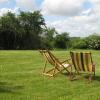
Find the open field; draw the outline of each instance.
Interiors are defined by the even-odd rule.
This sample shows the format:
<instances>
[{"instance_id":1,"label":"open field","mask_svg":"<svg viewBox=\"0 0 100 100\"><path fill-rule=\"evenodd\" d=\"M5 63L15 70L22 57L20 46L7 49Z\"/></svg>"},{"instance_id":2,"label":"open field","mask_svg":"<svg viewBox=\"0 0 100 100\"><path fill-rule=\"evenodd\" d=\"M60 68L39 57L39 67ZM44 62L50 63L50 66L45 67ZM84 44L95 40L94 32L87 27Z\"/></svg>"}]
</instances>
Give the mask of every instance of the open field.
<instances>
[{"instance_id":1,"label":"open field","mask_svg":"<svg viewBox=\"0 0 100 100\"><path fill-rule=\"evenodd\" d=\"M0 100L100 100L100 51L91 51L92 53L93 59L96 63L96 78L92 83L88 84L86 79L82 78L78 80L72 81L71 82L64 71L65 74L60 74L60 73L53 78L41 75L43 67L44 67L44 60L43 58L38 51L0 51ZM52 51L54 55L56 55L58 58L65 59L69 58L69 51Z\"/></svg>"}]
</instances>

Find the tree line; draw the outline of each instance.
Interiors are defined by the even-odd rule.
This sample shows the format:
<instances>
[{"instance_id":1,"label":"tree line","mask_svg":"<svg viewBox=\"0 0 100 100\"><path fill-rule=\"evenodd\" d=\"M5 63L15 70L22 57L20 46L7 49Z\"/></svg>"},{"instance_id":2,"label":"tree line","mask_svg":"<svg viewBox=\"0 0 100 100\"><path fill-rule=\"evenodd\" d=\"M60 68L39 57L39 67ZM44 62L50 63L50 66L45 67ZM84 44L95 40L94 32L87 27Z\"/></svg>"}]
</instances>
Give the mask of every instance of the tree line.
<instances>
[{"instance_id":1,"label":"tree line","mask_svg":"<svg viewBox=\"0 0 100 100\"><path fill-rule=\"evenodd\" d=\"M56 28L51 28L47 27L45 23L45 18L44 20L42 13L41 15L40 11L28 12L19 11L21 12L17 15L14 13L9 12L0 17L0 49L11 50L11 49L18 50L37 49L53 49L57 48L66 49L74 48L83 49L96 49L100 50L100 36L98 34L94 34L87 37L82 38L80 37L70 37L68 32L64 32L59 34L55 29Z\"/></svg>"}]
</instances>

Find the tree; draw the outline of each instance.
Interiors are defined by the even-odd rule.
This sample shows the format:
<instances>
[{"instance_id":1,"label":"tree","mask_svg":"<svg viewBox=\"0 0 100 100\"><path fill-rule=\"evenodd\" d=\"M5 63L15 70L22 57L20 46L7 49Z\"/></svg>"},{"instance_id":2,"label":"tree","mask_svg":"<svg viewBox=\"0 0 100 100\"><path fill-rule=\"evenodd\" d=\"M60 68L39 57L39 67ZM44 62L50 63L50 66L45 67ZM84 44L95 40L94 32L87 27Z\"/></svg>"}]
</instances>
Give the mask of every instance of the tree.
<instances>
[{"instance_id":1,"label":"tree","mask_svg":"<svg viewBox=\"0 0 100 100\"><path fill-rule=\"evenodd\" d=\"M43 30L43 34L41 36L42 48L48 49L52 49L54 46L54 39L57 34L58 34L56 30L54 29L56 28L46 28Z\"/></svg>"},{"instance_id":2,"label":"tree","mask_svg":"<svg viewBox=\"0 0 100 100\"><path fill-rule=\"evenodd\" d=\"M15 15L14 13L9 12L1 17L0 18L0 48L3 49L36 49L40 47L40 45L41 39L40 34L42 34L42 26L46 24L45 23L43 16L40 13L40 11L35 11L33 12L20 12L20 14L19 15Z\"/></svg>"},{"instance_id":3,"label":"tree","mask_svg":"<svg viewBox=\"0 0 100 100\"><path fill-rule=\"evenodd\" d=\"M0 20L0 47L3 49L16 49L17 45L17 32L19 24L19 23L14 13L8 12L8 13L1 17Z\"/></svg>"},{"instance_id":4,"label":"tree","mask_svg":"<svg viewBox=\"0 0 100 100\"><path fill-rule=\"evenodd\" d=\"M83 49L87 49L87 47L86 43L85 38L75 37L71 37L70 40L70 48Z\"/></svg>"},{"instance_id":5,"label":"tree","mask_svg":"<svg viewBox=\"0 0 100 100\"><path fill-rule=\"evenodd\" d=\"M23 34L23 36L21 40L23 40L21 42L24 49L35 49L39 48L41 43L40 42L40 34L42 34L42 24L44 27L45 24L43 16L40 14L40 11L36 11L32 13L30 12L20 12L20 14L18 18L20 21L20 25L22 30L24 30L22 34ZM27 44L27 48L26 46Z\"/></svg>"},{"instance_id":6,"label":"tree","mask_svg":"<svg viewBox=\"0 0 100 100\"><path fill-rule=\"evenodd\" d=\"M61 34L58 34L55 38L55 42L54 43L55 47L64 49L67 48L68 48L69 41L70 37L69 39L69 34L65 32Z\"/></svg>"}]
</instances>

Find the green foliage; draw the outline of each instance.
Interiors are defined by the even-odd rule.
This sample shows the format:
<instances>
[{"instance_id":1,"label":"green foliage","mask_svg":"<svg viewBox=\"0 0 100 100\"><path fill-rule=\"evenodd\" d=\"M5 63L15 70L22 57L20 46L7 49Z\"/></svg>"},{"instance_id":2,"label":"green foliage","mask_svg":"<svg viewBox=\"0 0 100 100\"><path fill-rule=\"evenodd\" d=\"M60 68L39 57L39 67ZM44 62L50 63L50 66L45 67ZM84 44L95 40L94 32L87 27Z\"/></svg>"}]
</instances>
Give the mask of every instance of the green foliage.
<instances>
[{"instance_id":1,"label":"green foliage","mask_svg":"<svg viewBox=\"0 0 100 100\"><path fill-rule=\"evenodd\" d=\"M20 16L19 14L18 18L20 22L20 26L23 33L22 36L23 34L21 41L22 44L21 45L22 49L36 49L40 47L40 36L39 36L42 32L42 27L40 26L45 25L44 20L42 16L39 11L35 11L34 13L28 12L20 12Z\"/></svg>"},{"instance_id":2,"label":"green foliage","mask_svg":"<svg viewBox=\"0 0 100 100\"><path fill-rule=\"evenodd\" d=\"M70 38L70 46L71 48L84 49L91 49L100 50L100 35L96 34L93 34L87 37L82 38L78 37L76 37Z\"/></svg>"},{"instance_id":3,"label":"green foliage","mask_svg":"<svg viewBox=\"0 0 100 100\"><path fill-rule=\"evenodd\" d=\"M0 20L0 48L3 49L16 49L18 45L17 45L19 34L16 34L19 32L17 31L19 28L19 23L18 18L17 20L15 14L8 12L8 13L1 17Z\"/></svg>"},{"instance_id":4,"label":"green foliage","mask_svg":"<svg viewBox=\"0 0 100 100\"><path fill-rule=\"evenodd\" d=\"M44 49L53 49L54 47L54 40L56 35L58 34L56 30L54 29L56 28L47 28L43 30L43 34L41 36L41 41L42 45L41 48Z\"/></svg>"},{"instance_id":5,"label":"green foliage","mask_svg":"<svg viewBox=\"0 0 100 100\"><path fill-rule=\"evenodd\" d=\"M64 48L62 49L68 48L69 38L69 34L65 32L64 33L57 35L56 36L54 42L55 47L58 48Z\"/></svg>"},{"instance_id":6,"label":"green foliage","mask_svg":"<svg viewBox=\"0 0 100 100\"><path fill-rule=\"evenodd\" d=\"M59 33L54 29L56 28L50 28L46 27L45 22L45 21L42 14L41 15L40 11L28 12L24 12L22 11L18 14L20 15L17 15L13 13L9 12L4 15L0 17L0 49L51 49L55 48L60 49L77 48L78 49L93 49L100 50L100 35L94 34L87 37L82 38L78 37L71 37L70 38L69 33L65 32L63 33Z\"/></svg>"},{"instance_id":7,"label":"green foliage","mask_svg":"<svg viewBox=\"0 0 100 100\"><path fill-rule=\"evenodd\" d=\"M40 11L34 11L33 13L31 12L20 12L20 14L19 15L15 15L14 13L9 12L3 16L1 17L0 18L0 48L3 49L36 49L40 47L40 36L38 35L42 34L42 26L45 25L44 19L42 15L41 16Z\"/></svg>"},{"instance_id":8,"label":"green foliage","mask_svg":"<svg viewBox=\"0 0 100 100\"><path fill-rule=\"evenodd\" d=\"M86 38L87 47L91 49L100 50L100 35L94 34L92 35L90 35L90 36Z\"/></svg>"},{"instance_id":9,"label":"green foliage","mask_svg":"<svg viewBox=\"0 0 100 100\"><path fill-rule=\"evenodd\" d=\"M85 49L87 48L87 46L86 42L84 38L76 37L72 37L74 38L70 38L70 48Z\"/></svg>"}]
</instances>

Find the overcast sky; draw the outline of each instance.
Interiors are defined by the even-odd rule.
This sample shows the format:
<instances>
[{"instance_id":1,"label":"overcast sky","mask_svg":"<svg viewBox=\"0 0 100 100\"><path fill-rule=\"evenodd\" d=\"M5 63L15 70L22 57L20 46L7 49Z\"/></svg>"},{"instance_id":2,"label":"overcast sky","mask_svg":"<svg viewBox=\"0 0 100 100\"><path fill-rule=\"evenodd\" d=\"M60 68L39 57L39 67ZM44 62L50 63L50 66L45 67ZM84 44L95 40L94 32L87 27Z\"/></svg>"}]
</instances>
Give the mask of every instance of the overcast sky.
<instances>
[{"instance_id":1,"label":"overcast sky","mask_svg":"<svg viewBox=\"0 0 100 100\"><path fill-rule=\"evenodd\" d=\"M82 37L87 36L93 33L97 33L100 34L100 0L0 0L0 16L1 16L8 11L15 12L13 13L18 13L19 9L25 11L30 11L41 10L41 12L43 15L45 19L47 26L51 27L55 27L58 32L69 32L70 34L70 36L80 36Z\"/></svg>"}]
</instances>

